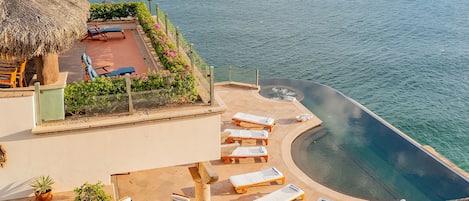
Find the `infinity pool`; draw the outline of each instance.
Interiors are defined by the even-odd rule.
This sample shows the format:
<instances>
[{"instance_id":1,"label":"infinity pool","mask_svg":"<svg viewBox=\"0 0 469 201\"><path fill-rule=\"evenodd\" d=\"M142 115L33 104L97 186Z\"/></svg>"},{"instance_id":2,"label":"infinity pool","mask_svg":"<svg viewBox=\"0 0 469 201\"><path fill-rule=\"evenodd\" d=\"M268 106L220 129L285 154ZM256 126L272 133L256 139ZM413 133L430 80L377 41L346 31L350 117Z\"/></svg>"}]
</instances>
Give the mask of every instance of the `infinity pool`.
<instances>
[{"instance_id":1,"label":"infinity pool","mask_svg":"<svg viewBox=\"0 0 469 201\"><path fill-rule=\"evenodd\" d=\"M359 104L350 99L334 89L307 81L284 79L263 79L260 83L262 87L261 95L271 98L290 99L301 93L301 103L320 118L324 122L321 127L311 130L298 137L292 144L292 157L298 167L314 180L334 190L357 197L369 200L397 200L404 199L408 201L441 200L448 200L469 197L469 180L460 175L420 148L418 144L410 141L397 130Z\"/></svg>"}]
</instances>

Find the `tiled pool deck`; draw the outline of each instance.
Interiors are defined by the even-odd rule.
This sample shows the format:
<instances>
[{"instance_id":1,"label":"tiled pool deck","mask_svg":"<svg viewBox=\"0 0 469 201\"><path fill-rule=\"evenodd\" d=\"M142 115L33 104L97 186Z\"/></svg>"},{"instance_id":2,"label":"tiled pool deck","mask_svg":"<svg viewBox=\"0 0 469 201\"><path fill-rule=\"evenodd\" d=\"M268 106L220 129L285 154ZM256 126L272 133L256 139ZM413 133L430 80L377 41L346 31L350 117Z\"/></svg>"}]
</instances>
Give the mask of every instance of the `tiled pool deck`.
<instances>
[{"instance_id":1,"label":"tiled pool deck","mask_svg":"<svg viewBox=\"0 0 469 201\"><path fill-rule=\"evenodd\" d=\"M276 184L250 188L246 194L236 194L229 180L229 176L244 173L256 171L271 167L277 167L286 177L286 183L292 183L302 188L306 193L305 200L317 200L321 197L326 197L335 200L354 200L351 198L338 194L316 183L310 179L295 166L290 156L290 146L295 137L304 131L321 124L321 120L314 118L305 122L297 122L295 117L299 114L311 112L298 102L276 101L264 98L259 95L257 90L233 85L219 85L215 88L217 94L229 110L222 115L221 129L237 127L230 119L237 112L246 112L276 118L277 124L269 137L269 145L266 146L269 154L269 162L250 159L241 159L231 164L225 164L220 160L215 160L211 162L219 176L219 181L211 185L211 200L253 200L284 186ZM132 172L128 175L117 175L117 183L120 196L129 196L138 201L163 200L168 200L171 193L183 194L194 197L194 183L187 168L194 165L192 164L136 172ZM254 145L261 142L244 141L242 145Z\"/></svg>"}]
</instances>

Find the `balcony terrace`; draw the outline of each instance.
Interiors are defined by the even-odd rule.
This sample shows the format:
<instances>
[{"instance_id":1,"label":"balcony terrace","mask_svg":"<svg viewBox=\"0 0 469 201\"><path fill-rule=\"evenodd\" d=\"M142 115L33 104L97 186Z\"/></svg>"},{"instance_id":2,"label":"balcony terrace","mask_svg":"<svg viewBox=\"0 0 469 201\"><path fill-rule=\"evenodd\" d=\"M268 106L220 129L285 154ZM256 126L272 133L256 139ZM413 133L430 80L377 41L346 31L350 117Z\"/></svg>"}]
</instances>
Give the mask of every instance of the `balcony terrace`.
<instances>
[{"instance_id":1,"label":"balcony terrace","mask_svg":"<svg viewBox=\"0 0 469 201\"><path fill-rule=\"evenodd\" d=\"M100 181L107 185L111 185L111 175L121 173L211 160L219 158L220 137L220 115L226 110L225 106L214 101L210 104L205 103L167 106L151 110L138 110L133 114L117 114L60 119L63 113L55 120L44 120L37 108L42 104L47 105L38 109L40 111L48 106L63 106L63 85L82 81L84 72L80 57L84 52L92 58L94 66L109 65L114 69L123 66L133 66L140 75L158 70L158 62L136 21L131 20L108 24L100 23L100 27L109 26L117 26L124 29L125 39L118 33L114 39L113 33L108 33L108 40L86 40L82 42L77 41L70 50L59 56L60 78L58 83L39 87L43 98L48 90L57 90L53 94L58 103L46 99L36 100L37 89L32 85L27 87L12 89L0 89L0 109L4 115L0 115L1 128L0 145L5 149L9 159L0 173L2 180L0 184L0 201L31 195L32 191L29 184L33 178L45 174L52 176L56 182L54 192L69 191L85 182L93 183ZM57 193L56 199L68 199L67 194ZM185 151L181 151L182 146Z\"/></svg>"}]
</instances>

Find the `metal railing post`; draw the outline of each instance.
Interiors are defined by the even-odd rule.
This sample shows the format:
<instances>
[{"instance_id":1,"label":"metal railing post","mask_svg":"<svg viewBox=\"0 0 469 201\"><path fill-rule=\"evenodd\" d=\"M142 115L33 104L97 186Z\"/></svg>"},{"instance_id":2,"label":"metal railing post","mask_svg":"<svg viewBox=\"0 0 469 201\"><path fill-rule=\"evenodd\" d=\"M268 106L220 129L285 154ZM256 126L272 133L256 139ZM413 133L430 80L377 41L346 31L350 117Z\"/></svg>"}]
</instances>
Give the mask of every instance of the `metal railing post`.
<instances>
[{"instance_id":1,"label":"metal railing post","mask_svg":"<svg viewBox=\"0 0 469 201\"><path fill-rule=\"evenodd\" d=\"M35 122L37 126L43 125L42 124L41 116L40 99L40 82L36 82L34 83L35 97L35 116L36 122Z\"/></svg>"},{"instance_id":2,"label":"metal railing post","mask_svg":"<svg viewBox=\"0 0 469 201\"><path fill-rule=\"evenodd\" d=\"M151 6L151 0L148 0L149 9L150 15L151 13L151 9L152 11Z\"/></svg>"},{"instance_id":3,"label":"metal railing post","mask_svg":"<svg viewBox=\"0 0 469 201\"><path fill-rule=\"evenodd\" d=\"M189 55L190 54L189 56L191 65L193 68L194 64L194 58L193 53L194 49L194 45L192 42L190 45Z\"/></svg>"},{"instance_id":4,"label":"metal railing post","mask_svg":"<svg viewBox=\"0 0 469 201\"><path fill-rule=\"evenodd\" d=\"M164 17L165 15L165 28L166 34L169 38L168 29L168 15L165 13Z\"/></svg>"},{"instance_id":5,"label":"metal railing post","mask_svg":"<svg viewBox=\"0 0 469 201\"><path fill-rule=\"evenodd\" d=\"M158 10L158 5L156 2L155 6L156 16L156 23L159 24Z\"/></svg>"},{"instance_id":6,"label":"metal railing post","mask_svg":"<svg viewBox=\"0 0 469 201\"><path fill-rule=\"evenodd\" d=\"M176 34L175 32L176 36L176 42L178 53L179 51L180 46L179 41L179 29L180 28L176 27Z\"/></svg>"},{"instance_id":7,"label":"metal railing post","mask_svg":"<svg viewBox=\"0 0 469 201\"><path fill-rule=\"evenodd\" d=\"M256 69L256 86L259 86L259 69Z\"/></svg>"},{"instance_id":8,"label":"metal railing post","mask_svg":"<svg viewBox=\"0 0 469 201\"><path fill-rule=\"evenodd\" d=\"M214 104L214 67L212 66L210 66L210 105L213 106Z\"/></svg>"},{"instance_id":9,"label":"metal railing post","mask_svg":"<svg viewBox=\"0 0 469 201\"><path fill-rule=\"evenodd\" d=\"M125 74L126 86L126 91L128 96L129 112L130 114L134 114L134 109L132 100L131 91L131 85L130 74L128 73Z\"/></svg>"}]
</instances>

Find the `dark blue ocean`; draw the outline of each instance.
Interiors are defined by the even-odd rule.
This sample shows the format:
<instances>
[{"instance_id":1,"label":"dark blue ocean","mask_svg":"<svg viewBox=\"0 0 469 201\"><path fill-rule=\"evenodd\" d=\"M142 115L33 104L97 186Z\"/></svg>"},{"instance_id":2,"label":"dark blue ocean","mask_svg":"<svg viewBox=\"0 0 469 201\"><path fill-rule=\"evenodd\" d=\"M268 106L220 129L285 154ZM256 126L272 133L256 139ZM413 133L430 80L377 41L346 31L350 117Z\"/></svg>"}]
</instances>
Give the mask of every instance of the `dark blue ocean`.
<instances>
[{"instance_id":1,"label":"dark blue ocean","mask_svg":"<svg viewBox=\"0 0 469 201\"><path fill-rule=\"evenodd\" d=\"M195 44L195 49L209 65L219 68L231 66L260 69L260 78L281 77L308 80L330 86L356 100L423 145L429 145L463 169L469 172L469 1L457 0L260 0L200 0L196 1L178 0L153 0L163 11L167 13L170 19L181 31L187 40Z\"/></svg>"}]
</instances>

